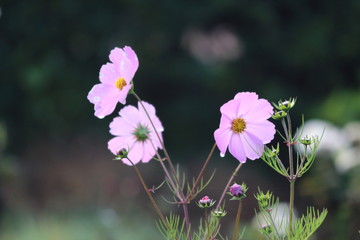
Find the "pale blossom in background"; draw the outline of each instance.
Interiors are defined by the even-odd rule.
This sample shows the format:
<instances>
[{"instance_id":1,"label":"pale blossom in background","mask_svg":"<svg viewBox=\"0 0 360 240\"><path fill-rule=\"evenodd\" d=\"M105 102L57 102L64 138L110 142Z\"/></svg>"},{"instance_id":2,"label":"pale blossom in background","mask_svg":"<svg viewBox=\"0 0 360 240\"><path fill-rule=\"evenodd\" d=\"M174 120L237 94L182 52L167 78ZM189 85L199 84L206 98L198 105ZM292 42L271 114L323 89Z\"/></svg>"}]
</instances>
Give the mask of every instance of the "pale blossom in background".
<instances>
[{"instance_id":1,"label":"pale blossom in background","mask_svg":"<svg viewBox=\"0 0 360 240\"><path fill-rule=\"evenodd\" d=\"M252 160L258 159L262 154L264 150L264 145L270 142L274 138L275 132L275 125L267 120L273 113L273 108L267 100L263 99L259 99L257 94L252 92L241 92L236 95L234 99L227 102L220 109L221 113L220 126L214 133L215 140L222 156L224 156L227 150L238 160L244 164L248 158Z\"/></svg>"},{"instance_id":2,"label":"pale blossom in background","mask_svg":"<svg viewBox=\"0 0 360 240\"><path fill-rule=\"evenodd\" d=\"M128 157L131 161L131 162L127 159L121 159L125 164L130 165L139 163L140 161L144 163L148 162L153 158L156 153L157 149L162 149L162 145L147 116L140 102L138 102L138 107L130 106L126 106L119 111L119 117L114 118L110 125L110 133L115 136L108 143L108 148L113 154L117 155L120 150L124 149L128 150ZM146 102L142 101L142 102L150 117L162 142L162 133L164 129L159 119L156 115L156 111L154 106Z\"/></svg>"},{"instance_id":3,"label":"pale blossom in background","mask_svg":"<svg viewBox=\"0 0 360 240\"><path fill-rule=\"evenodd\" d=\"M139 65L138 59L136 54L130 47L126 46L122 49L117 47L111 50L109 57L111 63L107 63L101 67L99 77L101 83L94 85L87 97L90 102L94 104L95 116L99 118L102 118L112 113L119 101L122 105L126 103L126 98L130 89L132 88L132 80Z\"/></svg>"}]
</instances>

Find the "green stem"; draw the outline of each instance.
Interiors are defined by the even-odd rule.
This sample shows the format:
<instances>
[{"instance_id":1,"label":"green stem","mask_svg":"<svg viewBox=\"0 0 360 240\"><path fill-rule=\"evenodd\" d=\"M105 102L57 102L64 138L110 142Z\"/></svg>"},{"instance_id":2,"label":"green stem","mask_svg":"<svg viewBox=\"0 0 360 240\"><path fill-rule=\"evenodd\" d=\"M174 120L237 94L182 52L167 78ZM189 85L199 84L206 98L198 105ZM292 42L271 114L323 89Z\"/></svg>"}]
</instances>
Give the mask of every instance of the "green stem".
<instances>
[{"instance_id":1,"label":"green stem","mask_svg":"<svg viewBox=\"0 0 360 240\"><path fill-rule=\"evenodd\" d=\"M212 148L202 168L195 182L195 183L189 193L186 198L188 202L194 198L194 196L192 196L197 186L200 182L202 175L203 175L206 168L212 156L217 145L215 143Z\"/></svg>"},{"instance_id":2,"label":"green stem","mask_svg":"<svg viewBox=\"0 0 360 240\"><path fill-rule=\"evenodd\" d=\"M188 233L188 239L191 240L192 238L190 230L190 220L187 203L188 205L188 203L186 198L181 188L181 186L179 180L177 176L177 173L173 165L169 155L161 138L148 112L139 96L132 90L131 92L137 100L138 100L151 124L158 139L162 147L162 149L168 162L174 178L177 186L177 194L181 199L180 203L183 205L184 216Z\"/></svg>"},{"instance_id":3,"label":"green stem","mask_svg":"<svg viewBox=\"0 0 360 240\"><path fill-rule=\"evenodd\" d=\"M216 207L216 209L217 211L220 207L226 193L230 185L237 173L240 169L243 164L244 163L240 163L235 170L229 179L229 180L226 186L225 187L223 192L220 198Z\"/></svg>"},{"instance_id":4,"label":"green stem","mask_svg":"<svg viewBox=\"0 0 360 240\"><path fill-rule=\"evenodd\" d=\"M295 184L295 180L291 180L290 183L290 197L289 212L290 210L289 215L289 227L290 233L292 232L293 220L293 214L294 202L294 198L295 190L294 192Z\"/></svg>"},{"instance_id":5,"label":"green stem","mask_svg":"<svg viewBox=\"0 0 360 240\"><path fill-rule=\"evenodd\" d=\"M208 210L209 209L205 208L205 222L207 231L206 232L207 239L210 239L210 232L209 221L208 214Z\"/></svg>"},{"instance_id":6,"label":"green stem","mask_svg":"<svg viewBox=\"0 0 360 240\"><path fill-rule=\"evenodd\" d=\"M289 156L289 163L290 177L289 182L290 180L290 191L289 210L289 227L290 233L292 232L293 216L294 201L295 189L295 180L293 161L293 146L292 133L292 129L290 115L288 112L287 117L287 122L288 126L287 131L288 131L287 136L287 141Z\"/></svg>"},{"instance_id":7,"label":"green stem","mask_svg":"<svg viewBox=\"0 0 360 240\"><path fill-rule=\"evenodd\" d=\"M272 226L273 226L278 237L278 239L280 239L280 235L277 229L277 226L276 226L273 218L270 212L268 210L269 217L271 221Z\"/></svg>"},{"instance_id":8,"label":"green stem","mask_svg":"<svg viewBox=\"0 0 360 240\"><path fill-rule=\"evenodd\" d=\"M142 185L150 200L156 212L159 216L164 224L165 224L169 231L170 229L160 209L155 201L148 188L141 174L141 173L135 164L128 158L127 158L130 162L134 168L139 179L142 184Z\"/></svg>"},{"instance_id":9,"label":"green stem","mask_svg":"<svg viewBox=\"0 0 360 240\"><path fill-rule=\"evenodd\" d=\"M240 219L242 208L242 200L239 200L239 203L236 217L235 224L235 228L232 240L236 240L238 235L240 223Z\"/></svg>"}]
</instances>

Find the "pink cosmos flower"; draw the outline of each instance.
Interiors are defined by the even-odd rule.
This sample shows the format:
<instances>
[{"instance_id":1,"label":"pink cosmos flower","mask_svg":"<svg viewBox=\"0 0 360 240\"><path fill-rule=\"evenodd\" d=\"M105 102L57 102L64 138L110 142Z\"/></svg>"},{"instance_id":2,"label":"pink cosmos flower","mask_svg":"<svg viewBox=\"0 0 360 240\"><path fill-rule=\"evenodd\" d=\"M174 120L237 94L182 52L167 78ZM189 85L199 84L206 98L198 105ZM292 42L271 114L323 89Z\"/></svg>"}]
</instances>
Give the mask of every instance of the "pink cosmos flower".
<instances>
[{"instance_id":1,"label":"pink cosmos flower","mask_svg":"<svg viewBox=\"0 0 360 240\"><path fill-rule=\"evenodd\" d=\"M126 106L119 111L119 117L114 118L110 125L110 133L115 136L108 143L108 148L113 154L117 155L120 150L124 149L128 150L128 157L131 161L127 159L122 159L123 162L128 165L132 165L131 163L137 164L141 161L145 163L150 161L156 153L157 149L162 149L162 146L140 102L138 102L138 108L131 106ZM152 105L143 101L142 102L148 113L162 141L162 137L161 133L164 129L160 121L156 115L156 111L153 105Z\"/></svg>"},{"instance_id":2,"label":"pink cosmos flower","mask_svg":"<svg viewBox=\"0 0 360 240\"><path fill-rule=\"evenodd\" d=\"M109 57L111 63L107 63L101 67L99 77L101 83L94 85L87 97L90 102L94 104L95 116L102 118L112 113L114 110L118 102L125 104L127 95L132 86L132 80L136 71L137 71L139 63L138 62L137 56L131 47L126 46L122 49L117 47L111 50Z\"/></svg>"},{"instance_id":3,"label":"pink cosmos flower","mask_svg":"<svg viewBox=\"0 0 360 240\"><path fill-rule=\"evenodd\" d=\"M263 99L258 99L258 95L256 93L248 92L241 92L236 95L234 99L227 102L220 109L222 114L219 128L214 133L216 143L221 153L221 156L224 156L228 147L230 153L238 160L244 164L248 158L252 160L258 159L262 154L264 150L264 145L270 142L274 138L275 132L275 128L274 124L267 120L273 113L273 108L267 100Z\"/></svg>"}]
</instances>

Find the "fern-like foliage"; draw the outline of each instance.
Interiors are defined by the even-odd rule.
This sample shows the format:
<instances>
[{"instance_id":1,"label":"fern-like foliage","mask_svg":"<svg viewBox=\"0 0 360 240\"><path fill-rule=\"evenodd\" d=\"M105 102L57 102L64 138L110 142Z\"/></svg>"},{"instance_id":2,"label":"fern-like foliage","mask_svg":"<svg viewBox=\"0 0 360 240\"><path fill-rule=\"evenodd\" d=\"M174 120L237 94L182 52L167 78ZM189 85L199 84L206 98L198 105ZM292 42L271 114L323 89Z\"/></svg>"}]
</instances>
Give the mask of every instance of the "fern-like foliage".
<instances>
[{"instance_id":1,"label":"fern-like foliage","mask_svg":"<svg viewBox=\"0 0 360 240\"><path fill-rule=\"evenodd\" d=\"M287 239L296 240L305 240L309 239L312 234L318 229L323 222L328 212L327 209L323 209L321 213L313 207L309 207L307 210L307 214L296 220L293 228L291 232L287 234Z\"/></svg>"},{"instance_id":2,"label":"fern-like foliage","mask_svg":"<svg viewBox=\"0 0 360 240\"><path fill-rule=\"evenodd\" d=\"M165 218L166 222L162 222L162 221L157 222L157 226L164 239L169 240L183 240L188 239L184 230L185 224L185 220L180 221L180 217L181 216L170 213L170 216Z\"/></svg>"}]
</instances>

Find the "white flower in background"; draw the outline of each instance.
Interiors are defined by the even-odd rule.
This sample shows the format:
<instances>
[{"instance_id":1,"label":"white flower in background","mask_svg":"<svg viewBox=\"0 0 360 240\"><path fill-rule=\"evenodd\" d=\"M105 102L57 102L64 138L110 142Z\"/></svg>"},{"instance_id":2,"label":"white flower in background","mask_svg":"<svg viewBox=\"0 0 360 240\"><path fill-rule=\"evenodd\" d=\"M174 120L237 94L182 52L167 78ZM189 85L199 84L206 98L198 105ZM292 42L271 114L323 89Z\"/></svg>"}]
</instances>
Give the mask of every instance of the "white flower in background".
<instances>
[{"instance_id":1,"label":"white flower in background","mask_svg":"<svg viewBox=\"0 0 360 240\"><path fill-rule=\"evenodd\" d=\"M334 154L340 150L345 148L349 145L349 141L346 134L333 124L327 121L322 120L318 119L312 119L314 120L309 120L305 122L302 134L302 137L313 137L317 136L321 141L318 148L318 154ZM299 151L303 151L303 148L298 147L297 150Z\"/></svg>"},{"instance_id":2,"label":"white flower in background","mask_svg":"<svg viewBox=\"0 0 360 240\"><path fill-rule=\"evenodd\" d=\"M352 168L360 164L360 122L352 122L347 124L346 124L344 128L343 127L343 132L349 142L349 147L345 148L338 152L339 153L335 156L334 163L336 168L340 173L344 173L351 169Z\"/></svg>"},{"instance_id":3,"label":"white flower in background","mask_svg":"<svg viewBox=\"0 0 360 240\"><path fill-rule=\"evenodd\" d=\"M279 234L279 235L284 236L287 232L289 228L289 204L284 202L280 202L282 203L279 203L277 208L273 208L271 212L270 213L272 218L274 222L274 224ZM261 228L261 227L269 225L270 223L265 220L265 218L262 213L259 213L258 215L254 217L252 221L252 225L257 229ZM297 214L295 208L294 211L294 219L296 218Z\"/></svg>"}]
</instances>

